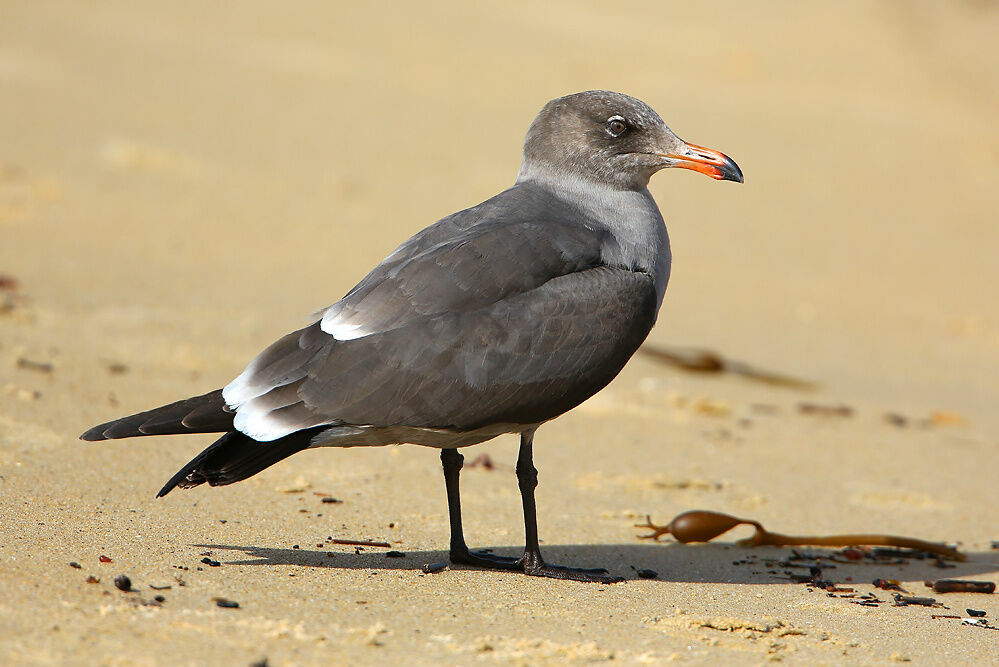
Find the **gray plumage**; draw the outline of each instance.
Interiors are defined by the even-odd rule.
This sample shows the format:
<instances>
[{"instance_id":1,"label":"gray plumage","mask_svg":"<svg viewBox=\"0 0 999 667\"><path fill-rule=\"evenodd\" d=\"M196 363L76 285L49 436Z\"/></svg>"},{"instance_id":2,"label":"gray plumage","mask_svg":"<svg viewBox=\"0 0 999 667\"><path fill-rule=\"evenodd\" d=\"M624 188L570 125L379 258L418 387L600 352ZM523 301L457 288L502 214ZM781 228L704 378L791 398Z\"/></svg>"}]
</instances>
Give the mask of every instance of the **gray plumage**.
<instances>
[{"instance_id":1,"label":"gray plumage","mask_svg":"<svg viewBox=\"0 0 999 667\"><path fill-rule=\"evenodd\" d=\"M406 442L442 448L452 520L452 552L469 562L462 538L456 548L457 478L461 457L453 450L509 432L522 434L522 459L517 468L524 494L533 466L528 466L534 429L585 401L613 379L645 339L656 320L669 277L671 252L662 216L646 186L652 174L667 166L691 168L721 180L743 180L738 167L725 155L682 142L645 103L618 93L591 91L550 101L531 125L525 141L523 162L515 185L483 203L442 219L404 242L340 300L316 314L313 323L278 340L253 360L241 375L223 389L94 427L81 436L87 441L169 433L226 432L222 437L177 473L159 493L206 482L213 486L239 481L304 448L323 446L367 446ZM532 486L524 508L533 512Z\"/></svg>"},{"instance_id":2,"label":"gray plumage","mask_svg":"<svg viewBox=\"0 0 999 667\"><path fill-rule=\"evenodd\" d=\"M271 345L226 392L228 402L250 417L241 423L251 435L277 435L325 423L379 427L404 426L465 431L496 423L537 424L559 415L599 390L615 376L651 329L657 308L655 278L649 270L607 262L605 248L616 243L612 232L578 208L552 196L544 189L526 182L478 206L445 219L414 237L329 310L348 323L357 319L378 333L340 341L321 331L322 320Z\"/></svg>"}]
</instances>

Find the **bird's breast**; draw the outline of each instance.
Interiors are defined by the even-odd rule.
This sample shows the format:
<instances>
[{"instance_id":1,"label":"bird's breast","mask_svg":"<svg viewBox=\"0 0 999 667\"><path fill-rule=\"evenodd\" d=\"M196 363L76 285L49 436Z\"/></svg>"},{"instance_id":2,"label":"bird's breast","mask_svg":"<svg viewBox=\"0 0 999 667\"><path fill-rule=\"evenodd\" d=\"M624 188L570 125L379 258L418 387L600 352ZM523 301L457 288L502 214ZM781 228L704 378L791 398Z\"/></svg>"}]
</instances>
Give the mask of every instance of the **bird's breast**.
<instances>
[{"instance_id":1,"label":"bird's breast","mask_svg":"<svg viewBox=\"0 0 999 667\"><path fill-rule=\"evenodd\" d=\"M613 266L620 266L648 273L654 277L657 299L657 309L661 305L670 274L671 254L669 238L663 218L651 194L646 190L641 192L616 192L608 196L607 203L594 213L600 225L610 231L601 253L606 264Z\"/></svg>"}]
</instances>

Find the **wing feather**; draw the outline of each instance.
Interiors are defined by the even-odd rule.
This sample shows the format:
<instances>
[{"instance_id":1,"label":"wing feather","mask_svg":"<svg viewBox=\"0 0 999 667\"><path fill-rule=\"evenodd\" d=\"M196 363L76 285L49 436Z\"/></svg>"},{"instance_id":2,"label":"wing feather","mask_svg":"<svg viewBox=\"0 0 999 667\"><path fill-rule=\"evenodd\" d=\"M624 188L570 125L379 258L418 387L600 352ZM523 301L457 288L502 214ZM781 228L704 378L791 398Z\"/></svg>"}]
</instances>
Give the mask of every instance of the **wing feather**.
<instances>
[{"instance_id":1,"label":"wing feather","mask_svg":"<svg viewBox=\"0 0 999 667\"><path fill-rule=\"evenodd\" d=\"M611 381L645 338L656 318L658 304L653 277L646 273L603 264L602 251L608 231L588 223L566 203L521 187L440 221L401 246L340 301L325 310L318 321L275 342L223 391L226 403L236 410L235 427L258 440L274 440L300 429L326 424L472 429L496 423L533 423L550 419L578 404Z\"/></svg>"}]
</instances>

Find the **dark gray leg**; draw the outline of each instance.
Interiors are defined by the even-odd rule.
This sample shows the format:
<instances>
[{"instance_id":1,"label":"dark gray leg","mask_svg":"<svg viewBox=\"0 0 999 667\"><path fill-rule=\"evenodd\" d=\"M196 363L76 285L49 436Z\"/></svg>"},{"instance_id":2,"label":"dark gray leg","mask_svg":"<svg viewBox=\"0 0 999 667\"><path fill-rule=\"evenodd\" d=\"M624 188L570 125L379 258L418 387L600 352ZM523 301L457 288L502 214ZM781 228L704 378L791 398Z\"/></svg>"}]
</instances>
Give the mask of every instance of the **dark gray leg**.
<instances>
[{"instance_id":1,"label":"dark gray leg","mask_svg":"<svg viewBox=\"0 0 999 667\"><path fill-rule=\"evenodd\" d=\"M520 450L516 469L523 505L525 524L525 551L520 564L527 575L589 582L612 583L623 581L621 577L608 576L606 568L591 569L574 568L547 564L542 557L539 544L536 513L535 490L538 484L538 472L533 463L533 442L534 430L522 433Z\"/></svg>"},{"instance_id":2,"label":"dark gray leg","mask_svg":"<svg viewBox=\"0 0 999 667\"><path fill-rule=\"evenodd\" d=\"M464 458L456 449L441 449L441 459L445 479L450 525L450 549L449 556L452 563L470 565L486 568L514 570L521 570L519 559L494 555L480 552L471 552L464 541L461 514L459 484L459 477Z\"/></svg>"},{"instance_id":3,"label":"dark gray leg","mask_svg":"<svg viewBox=\"0 0 999 667\"><path fill-rule=\"evenodd\" d=\"M546 564L541 555L538 538L535 496L534 492L538 482L537 471L533 464L533 430L521 434L521 445L516 470L522 497L525 523L525 554L518 559L469 550L464 540L461 519L459 487L459 477L464 457L455 449L445 449L440 453L444 472L448 503L451 535L450 544L450 560L454 563L491 569L518 570L530 575L589 582L612 583L623 581L620 577L608 576L606 569L579 569Z\"/></svg>"}]
</instances>

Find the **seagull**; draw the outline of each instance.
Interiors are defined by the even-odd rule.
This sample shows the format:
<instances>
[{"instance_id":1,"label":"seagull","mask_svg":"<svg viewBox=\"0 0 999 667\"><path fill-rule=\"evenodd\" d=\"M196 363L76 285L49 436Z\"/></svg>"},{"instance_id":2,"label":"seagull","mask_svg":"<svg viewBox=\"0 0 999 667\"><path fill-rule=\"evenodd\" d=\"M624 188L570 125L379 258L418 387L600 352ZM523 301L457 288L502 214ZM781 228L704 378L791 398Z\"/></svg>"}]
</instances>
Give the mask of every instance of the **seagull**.
<instances>
[{"instance_id":1,"label":"seagull","mask_svg":"<svg viewBox=\"0 0 999 667\"><path fill-rule=\"evenodd\" d=\"M451 563L560 579L605 583L622 581L605 570L568 567L546 563L539 548L535 498L538 474L533 462L533 440L538 427L574 408L606 386L618 374L649 334L658 316L670 273L671 251L663 217L647 187L652 174L669 167L690 169L719 180L743 182L742 170L725 154L682 141L646 103L622 93L594 90L548 101L528 128L518 178L512 187L477 205L442 218L400 245L340 300L314 314L310 324L272 343L224 388L95 426L80 437L92 441L164 434L222 433L221 437L177 472L156 495L161 498L176 487L219 486L241 481L302 450L321 447L377 446L407 443L440 449L450 524ZM508 433L521 436L516 472L525 516L525 551L519 559L469 549L463 536L459 489L462 449Z\"/></svg>"}]
</instances>

